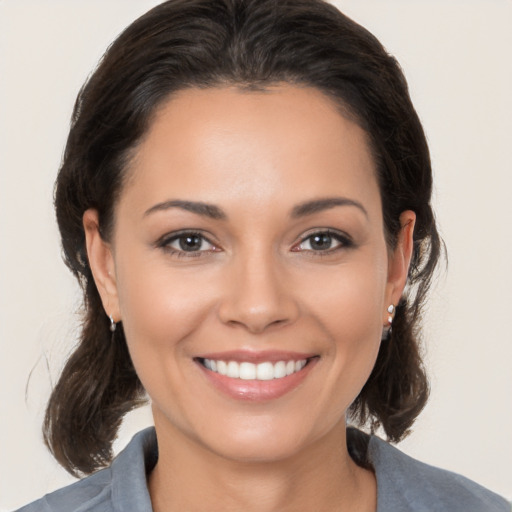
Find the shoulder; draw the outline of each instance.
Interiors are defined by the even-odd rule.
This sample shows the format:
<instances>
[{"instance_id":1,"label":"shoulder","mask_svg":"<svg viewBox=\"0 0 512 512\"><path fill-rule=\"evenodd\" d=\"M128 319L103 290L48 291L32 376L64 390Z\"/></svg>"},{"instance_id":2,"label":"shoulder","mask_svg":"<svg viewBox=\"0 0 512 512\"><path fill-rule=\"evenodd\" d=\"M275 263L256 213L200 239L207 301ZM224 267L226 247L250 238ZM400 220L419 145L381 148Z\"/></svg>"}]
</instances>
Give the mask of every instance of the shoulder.
<instances>
[{"instance_id":1,"label":"shoulder","mask_svg":"<svg viewBox=\"0 0 512 512\"><path fill-rule=\"evenodd\" d=\"M18 510L17 512L69 512L83 510L89 512L106 512L112 509L105 506L111 502L111 481L112 481L110 468L107 468L68 486L53 492L34 502Z\"/></svg>"},{"instance_id":2,"label":"shoulder","mask_svg":"<svg viewBox=\"0 0 512 512\"><path fill-rule=\"evenodd\" d=\"M378 512L424 511L435 512L447 511L456 512L510 512L511 508L509 503L499 496L476 483L460 475L434 467L416 460L380 439L374 436L370 440L368 448L368 457L375 470L377 479L379 507Z\"/></svg>"},{"instance_id":3,"label":"shoulder","mask_svg":"<svg viewBox=\"0 0 512 512\"><path fill-rule=\"evenodd\" d=\"M126 447L114 460L111 466L68 486L51 493L15 512L115 512L127 510L137 510L137 512L152 512L151 503L146 483L146 476L155 464L158 454L155 432L153 428L148 428L135 436Z\"/></svg>"}]
</instances>

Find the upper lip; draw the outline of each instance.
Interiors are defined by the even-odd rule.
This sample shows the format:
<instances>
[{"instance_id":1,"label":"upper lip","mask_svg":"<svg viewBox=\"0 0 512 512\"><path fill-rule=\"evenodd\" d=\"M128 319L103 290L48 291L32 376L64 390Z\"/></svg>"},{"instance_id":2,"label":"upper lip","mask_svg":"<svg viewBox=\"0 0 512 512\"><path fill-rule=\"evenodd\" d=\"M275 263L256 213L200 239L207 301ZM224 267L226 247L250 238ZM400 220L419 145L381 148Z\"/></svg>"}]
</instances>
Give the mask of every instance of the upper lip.
<instances>
[{"instance_id":1,"label":"upper lip","mask_svg":"<svg viewBox=\"0 0 512 512\"><path fill-rule=\"evenodd\" d=\"M264 362L271 362L275 363L281 361L297 361L314 357L318 355L313 353L305 353L290 351L276 351L274 350L268 351L234 350L230 351L226 351L202 354L196 357L196 359L208 359L225 361L246 362L250 362L256 364Z\"/></svg>"}]
</instances>

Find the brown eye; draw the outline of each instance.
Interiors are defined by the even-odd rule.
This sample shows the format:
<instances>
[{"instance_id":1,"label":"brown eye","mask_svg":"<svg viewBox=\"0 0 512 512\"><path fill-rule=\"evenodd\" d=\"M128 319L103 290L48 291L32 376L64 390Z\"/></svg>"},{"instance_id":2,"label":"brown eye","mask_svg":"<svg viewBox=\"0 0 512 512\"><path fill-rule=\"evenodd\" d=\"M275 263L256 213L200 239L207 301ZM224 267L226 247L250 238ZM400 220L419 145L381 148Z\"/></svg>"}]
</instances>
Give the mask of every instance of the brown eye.
<instances>
[{"instance_id":1,"label":"brown eye","mask_svg":"<svg viewBox=\"0 0 512 512\"><path fill-rule=\"evenodd\" d=\"M177 240L180 249L184 251L190 252L197 251L201 250L203 243L204 239L197 235L187 235L179 237Z\"/></svg>"},{"instance_id":2,"label":"brown eye","mask_svg":"<svg viewBox=\"0 0 512 512\"><path fill-rule=\"evenodd\" d=\"M303 239L300 244L291 250L296 251L324 252L333 251L338 249L351 247L353 245L352 241L348 237L336 232L326 231L320 231L311 234Z\"/></svg>"},{"instance_id":3,"label":"brown eye","mask_svg":"<svg viewBox=\"0 0 512 512\"><path fill-rule=\"evenodd\" d=\"M200 233L190 232L180 232L164 237L157 245L169 252L180 255L192 254L200 256L203 253L213 252L218 250L216 246L212 243Z\"/></svg>"},{"instance_id":4,"label":"brown eye","mask_svg":"<svg viewBox=\"0 0 512 512\"><path fill-rule=\"evenodd\" d=\"M330 249L333 243L333 239L330 234L325 233L317 234L310 237L310 245L312 250L323 250Z\"/></svg>"}]
</instances>

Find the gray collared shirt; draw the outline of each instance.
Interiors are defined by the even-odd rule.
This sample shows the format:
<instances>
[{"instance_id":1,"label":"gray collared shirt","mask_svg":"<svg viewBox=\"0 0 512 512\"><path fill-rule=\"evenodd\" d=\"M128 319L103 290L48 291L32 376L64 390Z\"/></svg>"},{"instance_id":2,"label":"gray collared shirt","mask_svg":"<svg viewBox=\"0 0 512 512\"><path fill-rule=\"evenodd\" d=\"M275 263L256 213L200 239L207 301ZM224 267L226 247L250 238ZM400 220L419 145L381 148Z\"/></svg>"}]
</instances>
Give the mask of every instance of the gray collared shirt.
<instances>
[{"instance_id":1,"label":"gray collared shirt","mask_svg":"<svg viewBox=\"0 0 512 512\"><path fill-rule=\"evenodd\" d=\"M378 512L511 512L510 504L498 495L459 475L424 464L411 458L377 437L373 436L369 439L367 458L375 471L378 488ZM157 442L154 428L150 427L138 433L121 453L117 456L109 467L64 488L56 491L18 510L17 512L153 512L147 485L147 476L156 463L158 456Z\"/></svg>"}]
</instances>

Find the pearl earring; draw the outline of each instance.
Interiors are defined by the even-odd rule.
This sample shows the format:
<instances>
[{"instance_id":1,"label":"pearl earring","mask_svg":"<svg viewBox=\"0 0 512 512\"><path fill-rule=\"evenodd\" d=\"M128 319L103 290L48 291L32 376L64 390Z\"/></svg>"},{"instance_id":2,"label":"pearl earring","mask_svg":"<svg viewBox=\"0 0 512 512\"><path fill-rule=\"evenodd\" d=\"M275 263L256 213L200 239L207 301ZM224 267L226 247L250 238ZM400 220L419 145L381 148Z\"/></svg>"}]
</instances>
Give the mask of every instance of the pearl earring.
<instances>
[{"instance_id":1,"label":"pearl earring","mask_svg":"<svg viewBox=\"0 0 512 512\"><path fill-rule=\"evenodd\" d=\"M112 315L109 315L110 321L110 330L113 334L115 332L116 328L116 323L113 319Z\"/></svg>"},{"instance_id":2,"label":"pearl earring","mask_svg":"<svg viewBox=\"0 0 512 512\"><path fill-rule=\"evenodd\" d=\"M393 316L395 312L395 306L392 304L390 304L387 309L388 314L389 314L387 319L388 325L389 326L384 327L382 333L381 340L384 341L390 340L389 339L391 335L392 329Z\"/></svg>"},{"instance_id":3,"label":"pearl earring","mask_svg":"<svg viewBox=\"0 0 512 512\"><path fill-rule=\"evenodd\" d=\"M388 324L391 325L393 321L393 315L395 311L395 306L392 304L388 306L387 310L389 314L388 319Z\"/></svg>"}]
</instances>

